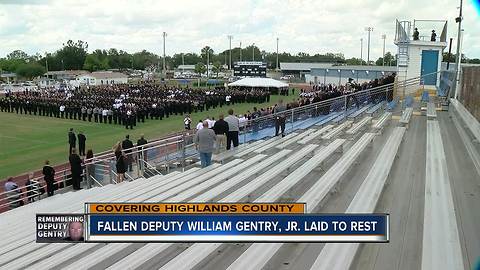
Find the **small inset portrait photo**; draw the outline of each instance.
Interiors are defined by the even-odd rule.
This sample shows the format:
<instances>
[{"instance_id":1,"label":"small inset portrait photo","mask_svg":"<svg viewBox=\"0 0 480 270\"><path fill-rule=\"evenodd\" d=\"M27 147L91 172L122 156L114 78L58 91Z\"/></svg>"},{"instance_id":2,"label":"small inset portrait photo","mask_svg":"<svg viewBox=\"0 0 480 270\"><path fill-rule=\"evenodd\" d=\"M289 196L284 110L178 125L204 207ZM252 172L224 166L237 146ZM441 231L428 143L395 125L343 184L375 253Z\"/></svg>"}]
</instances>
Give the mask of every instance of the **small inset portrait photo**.
<instances>
[{"instance_id":1,"label":"small inset portrait photo","mask_svg":"<svg viewBox=\"0 0 480 270\"><path fill-rule=\"evenodd\" d=\"M78 242L84 242L84 231L83 222L76 221L74 222L70 222L68 226L68 235L69 235L65 240L69 241Z\"/></svg>"}]
</instances>

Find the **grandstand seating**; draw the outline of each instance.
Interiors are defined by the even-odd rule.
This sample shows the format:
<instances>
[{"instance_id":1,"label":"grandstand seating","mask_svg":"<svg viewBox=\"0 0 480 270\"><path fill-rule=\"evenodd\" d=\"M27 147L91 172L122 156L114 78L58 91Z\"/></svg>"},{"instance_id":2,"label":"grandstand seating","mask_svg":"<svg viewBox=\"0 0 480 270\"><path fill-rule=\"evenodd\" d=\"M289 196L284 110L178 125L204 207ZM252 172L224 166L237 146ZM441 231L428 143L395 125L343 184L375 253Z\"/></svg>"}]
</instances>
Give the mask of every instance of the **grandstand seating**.
<instances>
[{"instance_id":1,"label":"grandstand seating","mask_svg":"<svg viewBox=\"0 0 480 270\"><path fill-rule=\"evenodd\" d=\"M369 108L366 112L367 114L372 115L378 111L378 110L384 106L384 102L379 102L379 103Z\"/></svg>"},{"instance_id":2,"label":"grandstand seating","mask_svg":"<svg viewBox=\"0 0 480 270\"><path fill-rule=\"evenodd\" d=\"M414 103L414 101L413 97L409 95L410 96L406 96L405 99L405 107L412 107Z\"/></svg>"},{"instance_id":3,"label":"grandstand seating","mask_svg":"<svg viewBox=\"0 0 480 270\"><path fill-rule=\"evenodd\" d=\"M219 243L194 244L148 243L36 244L32 230L35 223L34 214L44 212L67 213L81 213L84 208L83 203L95 201L102 202L174 202L179 201L202 202L257 202L290 201L305 202L307 213L316 213L340 197L345 201L345 208L333 207L337 212L354 213L372 213L378 210L378 205L385 193L384 187L387 182L396 180L392 177L393 168L402 166L395 157L412 144L406 138L426 138L425 155L412 156L409 162L422 164L426 171L422 175L425 180L423 225L431 230L423 230L417 243L423 253L418 255L418 269L463 269L463 260L456 218L456 212L447 164L446 150L442 143L441 121L444 113L440 111L433 121L423 117L412 118L413 108L408 105L401 115L397 112L383 112L384 102L362 108L360 114L355 108L347 115L349 120L333 124L335 118L344 117L343 112L311 117L316 119L309 122L310 126L292 131L283 138L279 137L264 138L214 156L216 163L206 168L191 168L183 172L176 172L128 182L61 194L0 214L0 229L10 232L0 239L0 269L140 269L147 268L146 263L159 262L156 269L206 269L211 257L230 256L219 268L244 269L279 268L269 266L282 248L289 252L292 246L279 243L264 243L246 244L241 246ZM319 269L344 269L355 268L356 257L365 245L329 243L309 255L304 268ZM473 135L480 139L480 125L462 105L453 101L454 111L467 125ZM396 125L411 123L412 128L408 129ZM397 250L392 250L392 257L397 256ZM222 252L229 249L236 251L232 253ZM295 258L295 251L288 254ZM363 260L377 260L369 257ZM387 244L381 248L389 249ZM453 241L444 241L445 237ZM375 147L367 147L373 143Z\"/></svg>"},{"instance_id":4,"label":"grandstand seating","mask_svg":"<svg viewBox=\"0 0 480 270\"><path fill-rule=\"evenodd\" d=\"M296 136L291 138L276 146L276 148L281 149L282 149L295 142L302 139L303 138L307 136L316 131L315 129L309 129Z\"/></svg>"},{"instance_id":5,"label":"grandstand seating","mask_svg":"<svg viewBox=\"0 0 480 270\"><path fill-rule=\"evenodd\" d=\"M384 127L387 122L391 119L392 115L392 113L390 112L385 112L372 126L373 129L379 131L381 131Z\"/></svg>"},{"instance_id":6,"label":"grandstand seating","mask_svg":"<svg viewBox=\"0 0 480 270\"><path fill-rule=\"evenodd\" d=\"M348 118L355 120L356 118L360 116L364 113L369 109L370 109L371 106L369 105L365 106L363 106L363 107L357 110L348 116Z\"/></svg>"},{"instance_id":7,"label":"grandstand seating","mask_svg":"<svg viewBox=\"0 0 480 270\"><path fill-rule=\"evenodd\" d=\"M324 140L329 140L339 135L344 129L349 127L353 122L351 121L346 121L326 133L321 137Z\"/></svg>"},{"instance_id":8,"label":"grandstand seating","mask_svg":"<svg viewBox=\"0 0 480 270\"><path fill-rule=\"evenodd\" d=\"M435 104L433 102L429 102L427 105L427 113L426 111L427 118L436 118L436 111Z\"/></svg>"},{"instance_id":9,"label":"grandstand seating","mask_svg":"<svg viewBox=\"0 0 480 270\"><path fill-rule=\"evenodd\" d=\"M398 97L395 97L392 101L388 102L387 106L387 110L389 111L393 111L396 107L398 103L399 100Z\"/></svg>"},{"instance_id":10,"label":"grandstand seating","mask_svg":"<svg viewBox=\"0 0 480 270\"><path fill-rule=\"evenodd\" d=\"M422 92L421 101L421 102L426 103L430 102L429 92L425 90L425 91Z\"/></svg>"},{"instance_id":11,"label":"grandstand seating","mask_svg":"<svg viewBox=\"0 0 480 270\"><path fill-rule=\"evenodd\" d=\"M392 133L377 157L375 162L347 209L345 213L373 213L381 194L401 142L406 129L402 127L397 127ZM355 256L356 252L360 245L355 243L349 244L330 243L325 245L320 254L317 258L311 269L350 269L352 263Z\"/></svg>"},{"instance_id":12,"label":"grandstand seating","mask_svg":"<svg viewBox=\"0 0 480 270\"><path fill-rule=\"evenodd\" d=\"M422 269L464 269L457 223L452 193L450 186L447 164L438 121L427 120L427 134L425 184L424 227L429 229L423 231L422 260Z\"/></svg>"},{"instance_id":13,"label":"grandstand seating","mask_svg":"<svg viewBox=\"0 0 480 270\"><path fill-rule=\"evenodd\" d=\"M454 108L454 111L459 115L463 122L473 135L477 142L480 142L480 124L470 112L459 102L455 99L450 99L450 101Z\"/></svg>"},{"instance_id":14,"label":"grandstand seating","mask_svg":"<svg viewBox=\"0 0 480 270\"><path fill-rule=\"evenodd\" d=\"M351 135L355 134L356 133L361 129L367 125L367 123L371 122L372 118L371 116L366 116L368 117L365 117L360 121L352 125L352 127L346 131L346 134Z\"/></svg>"},{"instance_id":15,"label":"grandstand seating","mask_svg":"<svg viewBox=\"0 0 480 270\"><path fill-rule=\"evenodd\" d=\"M403 111L400 121L399 119L399 123L407 126L407 128L410 121L410 119L413 113L413 109L412 107L408 107Z\"/></svg>"},{"instance_id":16,"label":"grandstand seating","mask_svg":"<svg viewBox=\"0 0 480 270\"><path fill-rule=\"evenodd\" d=\"M335 125L328 125L319 129L312 133L297 141L297 143L301 144L305 144L317 138L321 135L331 130L334 126Z\"/></svg>"}]
</instances>

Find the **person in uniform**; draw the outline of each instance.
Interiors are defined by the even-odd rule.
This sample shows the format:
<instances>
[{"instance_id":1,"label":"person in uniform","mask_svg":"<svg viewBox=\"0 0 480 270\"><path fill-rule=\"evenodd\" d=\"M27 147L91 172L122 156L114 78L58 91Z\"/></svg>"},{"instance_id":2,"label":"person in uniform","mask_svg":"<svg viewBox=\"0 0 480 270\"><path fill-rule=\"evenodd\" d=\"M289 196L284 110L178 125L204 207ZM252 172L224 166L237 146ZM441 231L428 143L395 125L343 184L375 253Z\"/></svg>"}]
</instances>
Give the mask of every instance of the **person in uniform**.
<instances>
[{"instance_id":1,"label":"person in uniform","mask_svg":"<svg viewBox=\"0 0 480 270\"><path fill-rule=\"evenodd\" d=\"M71 154L73 149L76 147L76 137L72 127L69 131L68 134L69 150L69 154Z\"/></svg>"},{"instance_id":2,"label":"person in uniform","mask_svg":"<svg viewBox=\"0 0 480 270\"><path fill-rule=\"evenodd\" d=\"M436 40L437 33L436 35L435 30L432 30L431 39L432 42L435 42Z\"/></svg>"},{"instance_id":3,"label":"person in uniform","mask_svg":"<svg viewBox=\"0 0 480 270\"><path fill-rule=\"evenodd\" d=\"M125 139L122 142L122 149L124 150L126 158L126 167L128 171L132 171L132 166L133 158L131 153L134 146L132 142L129 138L129 135L126 135Z\"/></svg>"},{"instance_id":4,"label":"person in uniform","mask_svg":"<svg viewBox=\"0 0 480 270\"><path fill-rule=\"evenodd\" d=\"M79 153L80 156L85 156L85 152L86 136L82 133L84 132L80 131L77 136L78 137Z\"/></svg>"},{"instance_id":5,"label":"person in uniform","mask_svg":"<svg viewBox=\"0 0 480 270\"><path fill-rule=\"evenodd\" d=\"M45 163L44 168L43 166L42 172L44 176L44 181L46 182L47 186L47 193L48 197L53 196L56 188L55 187L55 183L54 179L55 171L53 167L49 165L49 160L46 160Z\"/></svg>"},{"instance_id":6,"label":"person in uniform","mask_svg":"<svg viewBox=\"0 0 480 270\"><path fill-rule=\"evenodd\" d=\"M419 35L418 28L415 28L413 34L413 40L419 40Z\"/></svg>"},{"instance_id":7,"label":"person in uniform","mask_svg":"<svg viewBox=\"0 0 480 270\"><path fill-rule=\"evenodd\" d=\"M70 167L71 165L72 185L74 190L79 190L81 189L80 185L82 172L82 161L80 157L76 152L76 148L73 148L70 155L69 159Z\"/></svg>"},{"instance_id":8,"label":"person in uniform","mask_svg":"<svg viewBox=\"0 0 480 270\"><path fill-rule=\"evenodd\" d=\"M184 119L184 126L185 130L191 130L191 123L192 121L189 115L187 114Z\"/></svg>"},{"instance_id":9,"label":"person in uniform","mask_svg":"<svg viewBox=\"0 0 480 270\"><path fill-rule=\"evenodd\" d=\"M280 130L283 138L285 136L284 131L285 133L285 116L282 112L286 110L286 108L284 104L283 105L283 100L279 100L279 102L276 107L275 105L274 111L275 117L275 136L278 136Z\"/></svg>"}]
</instances>

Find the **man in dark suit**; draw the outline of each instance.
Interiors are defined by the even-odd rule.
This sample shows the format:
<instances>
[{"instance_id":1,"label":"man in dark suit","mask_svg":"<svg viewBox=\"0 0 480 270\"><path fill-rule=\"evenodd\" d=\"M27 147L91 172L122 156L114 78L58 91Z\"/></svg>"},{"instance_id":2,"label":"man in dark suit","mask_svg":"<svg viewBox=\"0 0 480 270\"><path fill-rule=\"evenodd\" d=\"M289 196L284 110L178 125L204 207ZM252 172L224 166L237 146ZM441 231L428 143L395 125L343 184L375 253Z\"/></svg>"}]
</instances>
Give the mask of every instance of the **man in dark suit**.
<instances>
[{"instance_id":1,"label":"man in dark suit","mask_svg":"<svg viewBox=\"0 0 480 270\"><path fill-rule=\"evenodd\" d=\"M131 140L129 140L129 135L126 135L125 141L124 139L122 142L122 149L124 150L126 157L126 161L127 169L128 171L132 171L132 155L131 155L133 144Z\"/></svg>"},{"instance_id":2,"label":"man in dark suit","mask_svg":"<svg viewBox=\"0 0 480 270\"><path fill-rule=\"evenodd\" d=\"M225 150L226 144L226 138L229 130L229 126L227 122L224 120L224 116L225 115L221 114L219 116L219 120L215 122L212 129L213 129L216 135L216 150L215 148L216 155L224 150Z\"/></svg>"},{"instance_id":3,"label":"man in dark suit","mask_svg":"<svg viewBox=\"0 0 480 270\"><path fill-rule=\"evenodd\" d=\"M70 155L69 160L71 168L72 181L73 189L75 190L79 190L81 189L80 185L82 172L82 161L80 157L76 152L76 148L73 148Z\"/></svg>"},{"instance_id":4,"label":"man in dark suit","mask_svg":"<svg viewBox=\"0 0 480 270\"><path fill-rule=\"evenodd\" d=\"M81 156L85 156L85 147L86 137L81 130L78 135L79 154Z\"/></svg>"},{"instance_id":5,"label":"man in dark suit","mask_svg":"<svg viewBox=\"0 0 480 270\"><path fill-rule=\"evenodd\" d=\"M44 166L42 171L44 176L44 179L47 185L47 191L48 197L52 196L54 195L55 185L54 177L55 175L55 171L53 167L49 165L49 160L46 160L45 162L45 166Z\"/></svg>"},{"instance_id":6,"label":"man in dark suit","mask_svg":"<svg viewBox=\"0 0 480 270\"><path fill-rule=\"evenodd\" d=\"M142 149L144 149L144 147L142 146L148 143L146 139L144 138L144 134L141 134L141 135L140 139L137 140L137 144L138 150L144 150L142 151L141 152L141 157L139 154L139 158L143 159L143 160L147 161L147 151ZM143 166L142 162L141 165Z\"/></svg>"},{"instance_id":7,"label":"man in dark suit","mask_svg":"<svg viewBox=\"0 0 480 270\"><path fill-rule=\"evenodd\" d=\"M147 144L147 140L145 139L143 134L141 134L141 136L139 140L137 142L137 146L141 146Z\"/></svg>"},{"instance_id":8,"label":"man in dark suit","mask_svg":"<svg viewBox=\"0 0 480 270\"><path fill-rule=\"evenodd\" d=\"M68 133L69 150L69 154L72 154L72 148L73 150L76 146L76 137L74 131L73 133L73 128L70 128L69 132Z\"/></svg>"}]
</instances>

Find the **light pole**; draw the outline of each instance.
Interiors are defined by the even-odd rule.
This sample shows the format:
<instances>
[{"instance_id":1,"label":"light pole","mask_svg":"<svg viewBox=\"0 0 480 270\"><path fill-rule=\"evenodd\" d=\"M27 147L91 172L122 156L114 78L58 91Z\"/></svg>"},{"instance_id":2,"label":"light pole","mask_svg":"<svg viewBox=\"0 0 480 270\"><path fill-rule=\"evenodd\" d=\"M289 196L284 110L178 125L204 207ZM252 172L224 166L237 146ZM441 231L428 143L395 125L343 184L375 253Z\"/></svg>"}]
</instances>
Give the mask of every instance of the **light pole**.
<instances>
[{"instance_id":1,"label":"light pole","mask_svg":"<svg viewBox=\"0 0 480 270\"><path fill-rule=\"evenodd\" d=\"M162 72L165 76L166 72L166 62L165 57L166 59L165 46L165 42L167 34L166 32L163 32L163 60L163 68Z\"/></svg>"},{"instance_id":2,"label":"light pole","mask_svg":"<svg viewBox=\"0 0 480 270\"><path fill-rule=\"evenodd\" d=\"M279 39L277 36L276 41L277 48L276 55L276 69L279 70Z\"/></svg>"},{"instance_id":3,"label":"light pole","mask_svg":"<svg viewBox=\"0 0 480 270\"><path fill-rule=\"evenodd\" d=\"M254 51L255 47L255 43L253 43L252 48L252 61L255 61L255 53L254 55L255 49Z\"/></svg>"},{"instance_id":4,"label":"light pole","mask_svg":"<svg viewBox=\"0 0 480 270\"><path fill-rule=\"evenodd\" d=\"M242 43L240 40L239 52L240 51L239 56L239 60L241 63L242 59Z\"/></svg>"},{"instance_id":5,"label":"light pole","mask_svg":"<svg viewBox=\"0 0 480 270\"><path fill-rule=\"evenodd\" d=\"M382 35L383 43L383 55L382 60L383 58L382 65L383 66L385 66L385 46L386 38L386 34L384 34Z\"/></svg>"},{"instance_id":6,"label":"light pole","mask_svg":"<svg viewBox=\"0 0 480 270\"><path fill-rule=\"evenodd\" d=\"M365 31L368 31L368 35L367 52L367 65L370 65L369 59L370 53L370 32L374 31L373 30L373 27L367 27L366 26Z\"/></svg>"},{"instance_id":7,"label":"light pole","mask_svg":"<svg viewBox=\"0 0 480 270\"><path fill-rule=\"evenodd\" d=\"M361 62L360 65L363 65L363 38L361 38L360 41L361 41L361 45L360 58Z\"/></svg>"},{"instance_id":8,"label":"light pole","mask_svg":"<svg viewBox=\"0 0 480 270\"><path fill-rule=\"evenodd\" d=\"M229 43L229 70L231 69L232 61L231 45L231 44L233 37L232 35L228 35Z\"/></svg>"},{"instance_id":9,"label":"light pole","mask_svg":"<svg viewBox=\"0 0 480 270\"><path fill-rule=\"evenodd\" d=\"M44 54L46 55L45 60L46 73L47 71L48 73L48 53Z\"/></svg>"},{"instance_id":10,"label":"light pole","mask_svg":"<svg viewBox=\"0 0 480 270\"><path fill-rule=\"evenodd\" d=\"M207 45L207 80L209 77L209 51L210 49Z\"/></svg>"},{"instance_id":11,"label":"light pole","mask_svg":"<svg viewBox=\"0 0 480 270\"><path fill-rule=\"evenodd\" d=\"M185 64L184 61L184 53L182 53L182 66L183 70L182 68L182 73L184 73Z\"/></svg>"},{"instance_id":12,"label":"light pole","mask_svg":"<svg viewBox=\"0 0 480 270\"><path fill-rule=\"evenodd\" d=\"M459 77L461 58L461 52L460 48L461 44L461 36L462 32L461 23L463 19L462 16L463 0L460 0L459 16L455 19L458 24L457 42L456 55L456 69L454 78L455 78L454 82L455 82L451 97L453 97L458 98L459 94L457 90L457 85L459 81Z\"/></svg>"}]
</instances>

